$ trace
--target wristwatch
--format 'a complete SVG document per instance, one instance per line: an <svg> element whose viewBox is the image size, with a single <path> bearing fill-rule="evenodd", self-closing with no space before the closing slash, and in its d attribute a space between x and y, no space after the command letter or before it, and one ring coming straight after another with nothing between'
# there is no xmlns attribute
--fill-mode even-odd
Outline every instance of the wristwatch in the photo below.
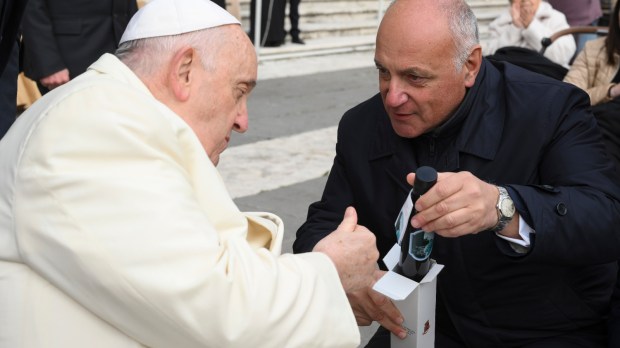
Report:
<svg viewBox="0 0 620 348"><path fill-rule="evenodd" d="M507 190L504 187L498 186L499 194L498 200L496 206L498 217L498 222L490 231L494 232L498 232L504 229L507 224L511 221L514 216L515 212L515 208L513 200L510 197Z"/></svg>

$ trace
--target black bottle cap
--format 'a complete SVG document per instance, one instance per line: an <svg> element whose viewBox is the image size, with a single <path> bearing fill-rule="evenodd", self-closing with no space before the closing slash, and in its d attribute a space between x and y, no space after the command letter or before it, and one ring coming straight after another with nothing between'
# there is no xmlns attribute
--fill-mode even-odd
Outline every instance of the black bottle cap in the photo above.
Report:
<svg viewBox="0 0 620 348"><path fill-rule="evenodd" d="M437 172L434 168L427 166L422 166L417 169L415 179L413 185L413 192L418 195L421 195L425 193L436 183L437 179Z"/></svg>

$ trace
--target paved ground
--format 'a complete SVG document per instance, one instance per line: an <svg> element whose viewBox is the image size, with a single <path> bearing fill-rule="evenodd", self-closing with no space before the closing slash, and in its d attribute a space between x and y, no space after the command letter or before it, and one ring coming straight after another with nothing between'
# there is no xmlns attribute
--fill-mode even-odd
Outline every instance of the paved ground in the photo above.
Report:
<svg viewBox="0 0 620 348"><path fill-rule="evenodd" d="M372 51L343 55L263 62L259 66L259 82L249 101L250 129L243 135L234 135L229 149L223 154L218 167L230 191L242 211L270 211L279 215L285 222L284 252L290 252L296 231L305 219L308 205L320 198L333 159L337 124L343 113L351 107L377 93L377 80ZM361 329L363 345L377 326Z"/></svg>

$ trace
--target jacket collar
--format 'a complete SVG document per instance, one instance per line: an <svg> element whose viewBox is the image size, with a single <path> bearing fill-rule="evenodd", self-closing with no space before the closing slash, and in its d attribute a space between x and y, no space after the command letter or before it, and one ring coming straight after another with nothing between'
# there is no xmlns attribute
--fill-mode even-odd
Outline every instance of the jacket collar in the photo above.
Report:
<svg viewBox="0 0 620 348"><path fill-rule="evenodd" d="M461 107L456 111L466 113L465 118L457 137L456 146L458 150L487 160L493 160L498 150L501 140L506 112L503 101L504 89L498 69L484 58L475 84L470 90L462 105L469 105L469 107Z"/></svg>

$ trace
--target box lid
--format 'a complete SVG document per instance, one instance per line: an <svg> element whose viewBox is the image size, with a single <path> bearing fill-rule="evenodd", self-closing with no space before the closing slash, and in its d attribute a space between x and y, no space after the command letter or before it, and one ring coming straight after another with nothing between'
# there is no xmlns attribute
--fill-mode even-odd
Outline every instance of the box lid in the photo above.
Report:
<svg viewBox="0 0 620 348"><path fill-rule="evenodd" d="M373 290L383 294L393 300L399 301L405 299L416 289L419 284L431 282L435 280L437 276L444 266L434 262L426 276L418 283L393 271L394 267L398 266L398 262L400 255L400 246L396 243L386 255L383 260L389 271L373 285Z"/></svg>

